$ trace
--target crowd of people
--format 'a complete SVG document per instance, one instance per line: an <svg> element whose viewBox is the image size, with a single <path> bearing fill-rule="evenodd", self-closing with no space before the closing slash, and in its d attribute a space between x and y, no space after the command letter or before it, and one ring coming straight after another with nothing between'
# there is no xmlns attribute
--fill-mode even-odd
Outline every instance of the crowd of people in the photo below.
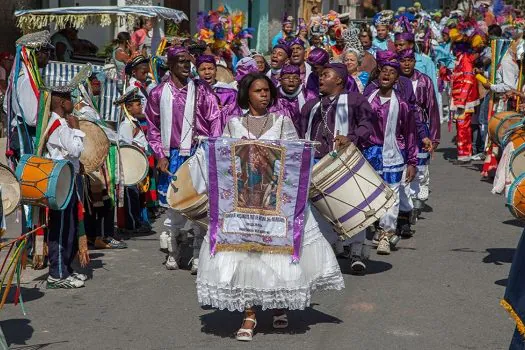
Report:
<svg viewBox="0 0 525 350"><path fill-rule="evenodd" d="M124 88L116 104L120 105L124 115L114 132L108 160L96 174L86 174L79 160L87 135L79 129L78 115L111 129L97 114L96 77L89 76L64 86L47 87L50 91L50 118L42 128L41 73L54 49L67 59L69 48L65 40L51 40L48 32L31 33L19 39L4 106L12 127L8 149L9 159L16 165L23 154L34 153L43 139L43 156L58 160L70 160L77 179L72 199L66 209L24 215L24 231L47 222L48 288L80 288L88 277L73 270L72 263L79 250L83 264L90 262L85 241L97 249L126 248L125 235L150 233L152 221L162 218L160 244L167 252L165 267L171 270L181 268L181 245L191 239L193 254L189 270L197 276L197 293L200 304L246 313L236 339L250 341L257 323L254 306L274 310L273 327L279 329L288 327L287 310L309 307L312 291L345 288L336 256L348 259L352 273L365 274L371 246L381 255L391 254L402 238L411 238L430 193L430 164L434 151L439 147L443 123L456 123L457 158L452 160L459 165L487 158L483 176L496 169L498 152L485 143L488 119L497 111L524 109L520 67L524 49L521 13L509 6L480 2L464 10L425 12L417 2L412 8L378 12L371 24L343 24L335 11L322 16L317 8L307 22L284 15L281 32L273 38L270 56L246 48L251 31L234 24L243 21L220 10L203 14L196 39L176 40L161 53L162 61L149 55L151 23L145 20L134 34L119 33L112 57ZM377 222L350 238L338 236L314 210L307 210L301 247L301 260L294 264L287 255L246 252L221 252L210 256L210 236L204 227L169 208L166 196L175 173L187 161L204 157L196 136L270 140L307 140L316 142L315 163L354 144L394 194L395 202ZM119 186L118 144L138 146L148 158L149 171L145 181L132 186ZM506 52L494 52L494 40L507 40L509 44ZM32 252L34 260L44 250L35 238ZM232 81L218 79L220 69L231 71ZM233 25L220 28L216 25L230 21ZM158 69L152 69L154 59Z"/></svg>

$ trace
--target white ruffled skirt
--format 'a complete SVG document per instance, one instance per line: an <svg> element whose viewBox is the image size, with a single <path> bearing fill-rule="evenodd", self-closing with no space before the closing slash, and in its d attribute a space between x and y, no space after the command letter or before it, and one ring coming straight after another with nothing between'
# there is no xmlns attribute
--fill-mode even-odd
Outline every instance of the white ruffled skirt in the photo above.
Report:
<svg viewBox="0 0 525 350"><path fill-rule="evenodd" d="M344 282L338 263L331 247L322 234L313 216L309 210L301 251L299 263L292 263L291 256L282 254L270 254L246 252L218 252L212 257L210 253L209 237L207 234L200 250L197 282L197 288L198 300L201 305L207 305L220 309L226 309L230 311L241 311L254 306L259 306L263 309L279 309L302 310L310 305L312 293L317 290L327 290L331 289L340 290L344 287Z"/></svg>

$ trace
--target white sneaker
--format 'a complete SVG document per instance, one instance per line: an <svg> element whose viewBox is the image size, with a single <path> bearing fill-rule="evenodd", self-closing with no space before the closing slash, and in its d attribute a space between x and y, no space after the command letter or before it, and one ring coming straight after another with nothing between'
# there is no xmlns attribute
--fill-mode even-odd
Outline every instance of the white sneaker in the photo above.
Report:
<svg viewBox="0 0 525 350"><path fill-rule="evenodd" d="M176 260L173 256L169 255L165 264L166 269L171 270L178 270L179 268L178 264Z"/></svg>
<svg viewBox="0 0 525 350"><path fill-rule="evenodd" d="M378 245L377 250L377 254L382 255L389 255L391 251L390 246L390 242L388 238L387 237L383 237L385 238L382 238Z"/></svg>
<svg viewBox="0 0 525 350"><path fill-rule="evenodd" d="M199 259L197 258L192 258L191 270L190 271L191 275L197 275L198 271L198 267Z"/></svg>
<svg viewBox="0 0 525 350"><path fill-rule="evenodd" d="M163 250L167 250L168 248L168 241L169 235L165 231L160 234L160 249Z"/></svg>
<svg viewBox="0 0 525 350"><path fill-rule="evenodd" d="M83 282L87 281L88 280L88 276L87 275L75 272L72 272L70 276L74 278Z"/></svg>

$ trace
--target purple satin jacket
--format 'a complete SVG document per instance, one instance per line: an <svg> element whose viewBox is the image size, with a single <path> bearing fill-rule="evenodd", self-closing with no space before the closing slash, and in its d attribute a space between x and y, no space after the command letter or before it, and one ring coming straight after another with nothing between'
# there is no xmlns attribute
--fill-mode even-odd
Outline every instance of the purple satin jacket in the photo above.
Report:
<svg viewBox="0 0 525 350"><path fill-rule="evenodd" d="M172 127L170 140L170 148L175 149L180 147L182 126L184 115L184 109L187 97L187 85L180 89L175 86L170 76L151 91L148 98L148 103L145 111L148 125L148 132L147 136L151 147L157 159L165 158L161 137L161 110L160 106L162 93L165 85L170 84L173 94L172 117ZM213 92L207 83L203 81L195 80L196 88L196 92L197 96L195 106L195 111L193 133L194 136L220 136L222 133L222 127L221 114L217 100Z"/></svg>
<svg viewBox="0 0 525 350"><path fill-rule="evenodd" d="M417 103L422 111L422 120L429 128L429 135L427 135L431 140L432 142L439 143L440 139L440 120L439 111L435 95L436 96L432 80L426 75L416 70L415 69L413 74L410 78L412 82L417 81L415 95ZM420 138L423 135L419 135Z"/></svg>
<svg viewBox="0 0 525 350"><path fill-rule="evenodd" d="M396 138L400 151L406 155L406 161L408 165L417 165L417 150L416 130L415 119L412 114L413 113L406 101L398 94L399 109L396 132ZM371 106L376 115L376 123L374 123L372 131L369 138L371 145L383 145L389 109L391 101L387 102L381 106L379 94L377 94L372 101Z"/></svg>

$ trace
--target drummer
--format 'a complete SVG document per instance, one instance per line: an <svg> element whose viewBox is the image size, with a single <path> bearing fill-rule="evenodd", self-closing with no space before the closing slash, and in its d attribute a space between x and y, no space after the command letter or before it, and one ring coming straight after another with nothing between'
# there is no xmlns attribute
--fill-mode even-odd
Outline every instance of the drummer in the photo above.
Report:
<svg viewBox="0 0 525 350"><path fill-rule="evenodd" d="M74 106L71 100L71 93L74 87L70 86L60 86L52 89L51 108L51 115L48 126L46 149L46 157L57 160L68 160L73 163L75 175L73 194L65 210L49 210L49 218L48 222L49 232L48 242L49 266L49 275L47 279L47 289L62 288L69 289L83 287L88 276L74 271L71 265L78 251L77 237L78 233L79 213L82 206L78 199L78 176L81 166L79 159L83 148L83 138L87 135L79 129L79 122L77 118L71 115Z"/></svg>
<svg viewBox="0 0 525 350"><path fill-rule="evenodd" d="M121 144L134 145L147 152L149 146L145 134L141 128L138 118L143 116L142 97L137 87L123 95L117 102L127 111L126 116L119 126L119 139ZM151 231L146 205L145 195L141 194L138 185L125 186L124 195L125 229L132 232L146 233Z"/></svg>
<svg viewBox="0 0 525 350"><path fill-rule="evenodd" d="M200 55L196 60L196 66L198 74L200 79L206 81L212 88L217 98L220 108L232 104L236 102L237 92L231 85L224 82L219 81L218 82L216 78L217 74L217 67L215 57L210 55Z"/></svg>
<svg viewBox="0 0 525 350"><path fill-rule="evenodd" d="M148 100L146 111L148 126L147 138L158 162L157 167L160 171L158 191L161 206L167 207L166 194L172 176L177 170L195 151L195 144L194 137L199 136L219 136L222 132L221 112L213 92L207 83L190 78L191 59L186 47L176 46L169 49L167 55L170 72L166 79L151 91ZM170 230L172 248L166 263L166 269L179 269L180 247L179 243L182 239L182 232L187 220L172 210L168 210L168 218L164 223ZM192 266L192 273L197 273L198 255L203 236L198 225L192 224L194 235L194 258Z"/></svg>
<svg viewBox="0 0 525 350"><path fill-rule="evenodd" d="M380 71L379 78L379 87L371 91L367 98L377 116L370 138L371 145L362 152L365 157L394 192L396 199L394 204L379 221L380 231L377 253L385 255L390 254L390 240L397 232L397 221L400 208L400 197L405 193L399 189L402 182L409 183L413 180L416 174L417 156L416 133L416 124L409 105L394 88L399 76L400 65L395 53L388 51L383 51L382 57L378 62Z"/></svg>
<svg viewBox="0 0 525 350"><path fill-rule="evenodd" d="M299 137L319 142L321 144L316 149L315 159L318 160L338 148L342 148L351 142L361 149L368 145L368 140L373 127L374 115L370 105L364 97L358 93L345 91L345 87L348 77L348 73L345 65L340 63L330 63L325 66L320 75L320 89L321 97L310 100L303 106L300 119L295 122ZM366 252L363 245L366 233L363 231L354 237L347 243L352 245L351 267L354 273L363 273L366 269Z"/></svg>

